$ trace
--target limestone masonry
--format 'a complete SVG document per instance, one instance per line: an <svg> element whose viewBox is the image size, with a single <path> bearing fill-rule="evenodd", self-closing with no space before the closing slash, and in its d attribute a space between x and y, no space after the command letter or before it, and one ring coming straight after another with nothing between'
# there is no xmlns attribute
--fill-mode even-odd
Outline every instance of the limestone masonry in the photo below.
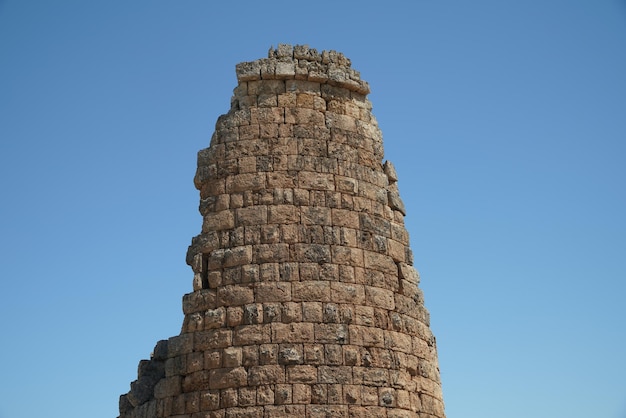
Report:
<svg viewBox="0 0 626 418"><path fill-rule="evenodd" d="M194 273L193 292L183 296L184 321L180 335L158 342L150 360L140 361L138 379L132 383L130 392L120 397L120 418L225 418L316 417L445 418L435 344L413 260L404 223L405 209L399 196L396 173L391 163L383 163L383 141L366 96L370 89L343 55L334 51L318 52L305 46L279 45L267 58L239 64L236 68L238 82L229 112L219 118L209 148L199 151L195 185L200 190L201 234L193 239L186 258Z"/></svg>

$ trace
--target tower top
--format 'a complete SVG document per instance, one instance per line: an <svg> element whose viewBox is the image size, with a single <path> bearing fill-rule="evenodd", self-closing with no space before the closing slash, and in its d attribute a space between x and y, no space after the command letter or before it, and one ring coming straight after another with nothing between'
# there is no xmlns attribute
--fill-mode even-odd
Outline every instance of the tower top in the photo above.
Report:
<svg viewBox="0 0 626 418"><path fill-rule="evenodd" d="M305 45L299 45L293 46L280 43L276 49L271 47L266 58L248 62L243 62L236 65L236 71L238 82L276 79L281 80L292 79L309 81L341 87L364 95L370 92L368 83L360 79L360 73L351 68L351 61L341 53L333 50L320 52Z"/></svg>

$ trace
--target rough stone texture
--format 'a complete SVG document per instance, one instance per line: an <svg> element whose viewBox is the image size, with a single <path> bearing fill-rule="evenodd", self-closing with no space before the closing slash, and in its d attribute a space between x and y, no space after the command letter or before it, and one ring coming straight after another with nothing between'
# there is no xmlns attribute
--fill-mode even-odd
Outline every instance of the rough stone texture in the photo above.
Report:
<svg viewBox="0 0 626 418"><path fill-rule="evenodd" d="M332 51L318 52L305 46L279 45L267 58L236 65L237 81L229 112L218 119L210 147L199 152L195 185L200 190L201 234L193 239L186 258L194 273L193 292L183 297L184 324L180 335L158 343L150 360L140 362L138 378L120 399L120 418L348 417L445 418L435 342L429 323L403 222L405 210L398 191L396 170L390 162L383 163L383 139L366 96L370 89L342 54Z"/></svg>

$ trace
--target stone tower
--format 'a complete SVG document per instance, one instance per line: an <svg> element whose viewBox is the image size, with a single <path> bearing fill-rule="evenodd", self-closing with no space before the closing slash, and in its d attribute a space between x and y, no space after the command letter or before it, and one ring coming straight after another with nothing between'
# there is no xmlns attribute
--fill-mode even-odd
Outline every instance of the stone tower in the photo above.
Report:
<svg viewBox="0 0 626 418"><path fill-rule="evenodd" d="M183 296L184 321L181 334L157 343L151 359L140 362L138 380L132 383L130 392L119 399L121 418L209 418L332 417L445 418L435 344L420 289L404 222L405 210L398 193L396 172L390 162L383 163L383 139L366 96L370 89L342 54L332 51L318 52L305 46L281 45L266 58L236 65L238 83L229 112L218 119L210 147L199 152L195 185L200 191L200 211L203 217L202 231L189 246L187 261L194 271L193 292Z"/></svg>

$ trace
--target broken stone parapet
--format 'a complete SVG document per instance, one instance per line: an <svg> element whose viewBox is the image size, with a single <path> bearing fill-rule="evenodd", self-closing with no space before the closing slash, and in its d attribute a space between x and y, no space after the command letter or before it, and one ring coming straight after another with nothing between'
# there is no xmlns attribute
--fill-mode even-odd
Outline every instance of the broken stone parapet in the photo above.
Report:
<svg viewBox="0 0 626 418"><path fill-rule="evenodd" d="M289 45L279 44L277 49L269 49L268 58L237 64L236 71L238 82L243 82L263 80L282 80L291 79L307 81L339 87L365 95L370 92L369 85L361 79L359 72L352 69L350 60L341 53L334 51L326 51L320 52L305 45L297 45L293 47Z"/></svg>

